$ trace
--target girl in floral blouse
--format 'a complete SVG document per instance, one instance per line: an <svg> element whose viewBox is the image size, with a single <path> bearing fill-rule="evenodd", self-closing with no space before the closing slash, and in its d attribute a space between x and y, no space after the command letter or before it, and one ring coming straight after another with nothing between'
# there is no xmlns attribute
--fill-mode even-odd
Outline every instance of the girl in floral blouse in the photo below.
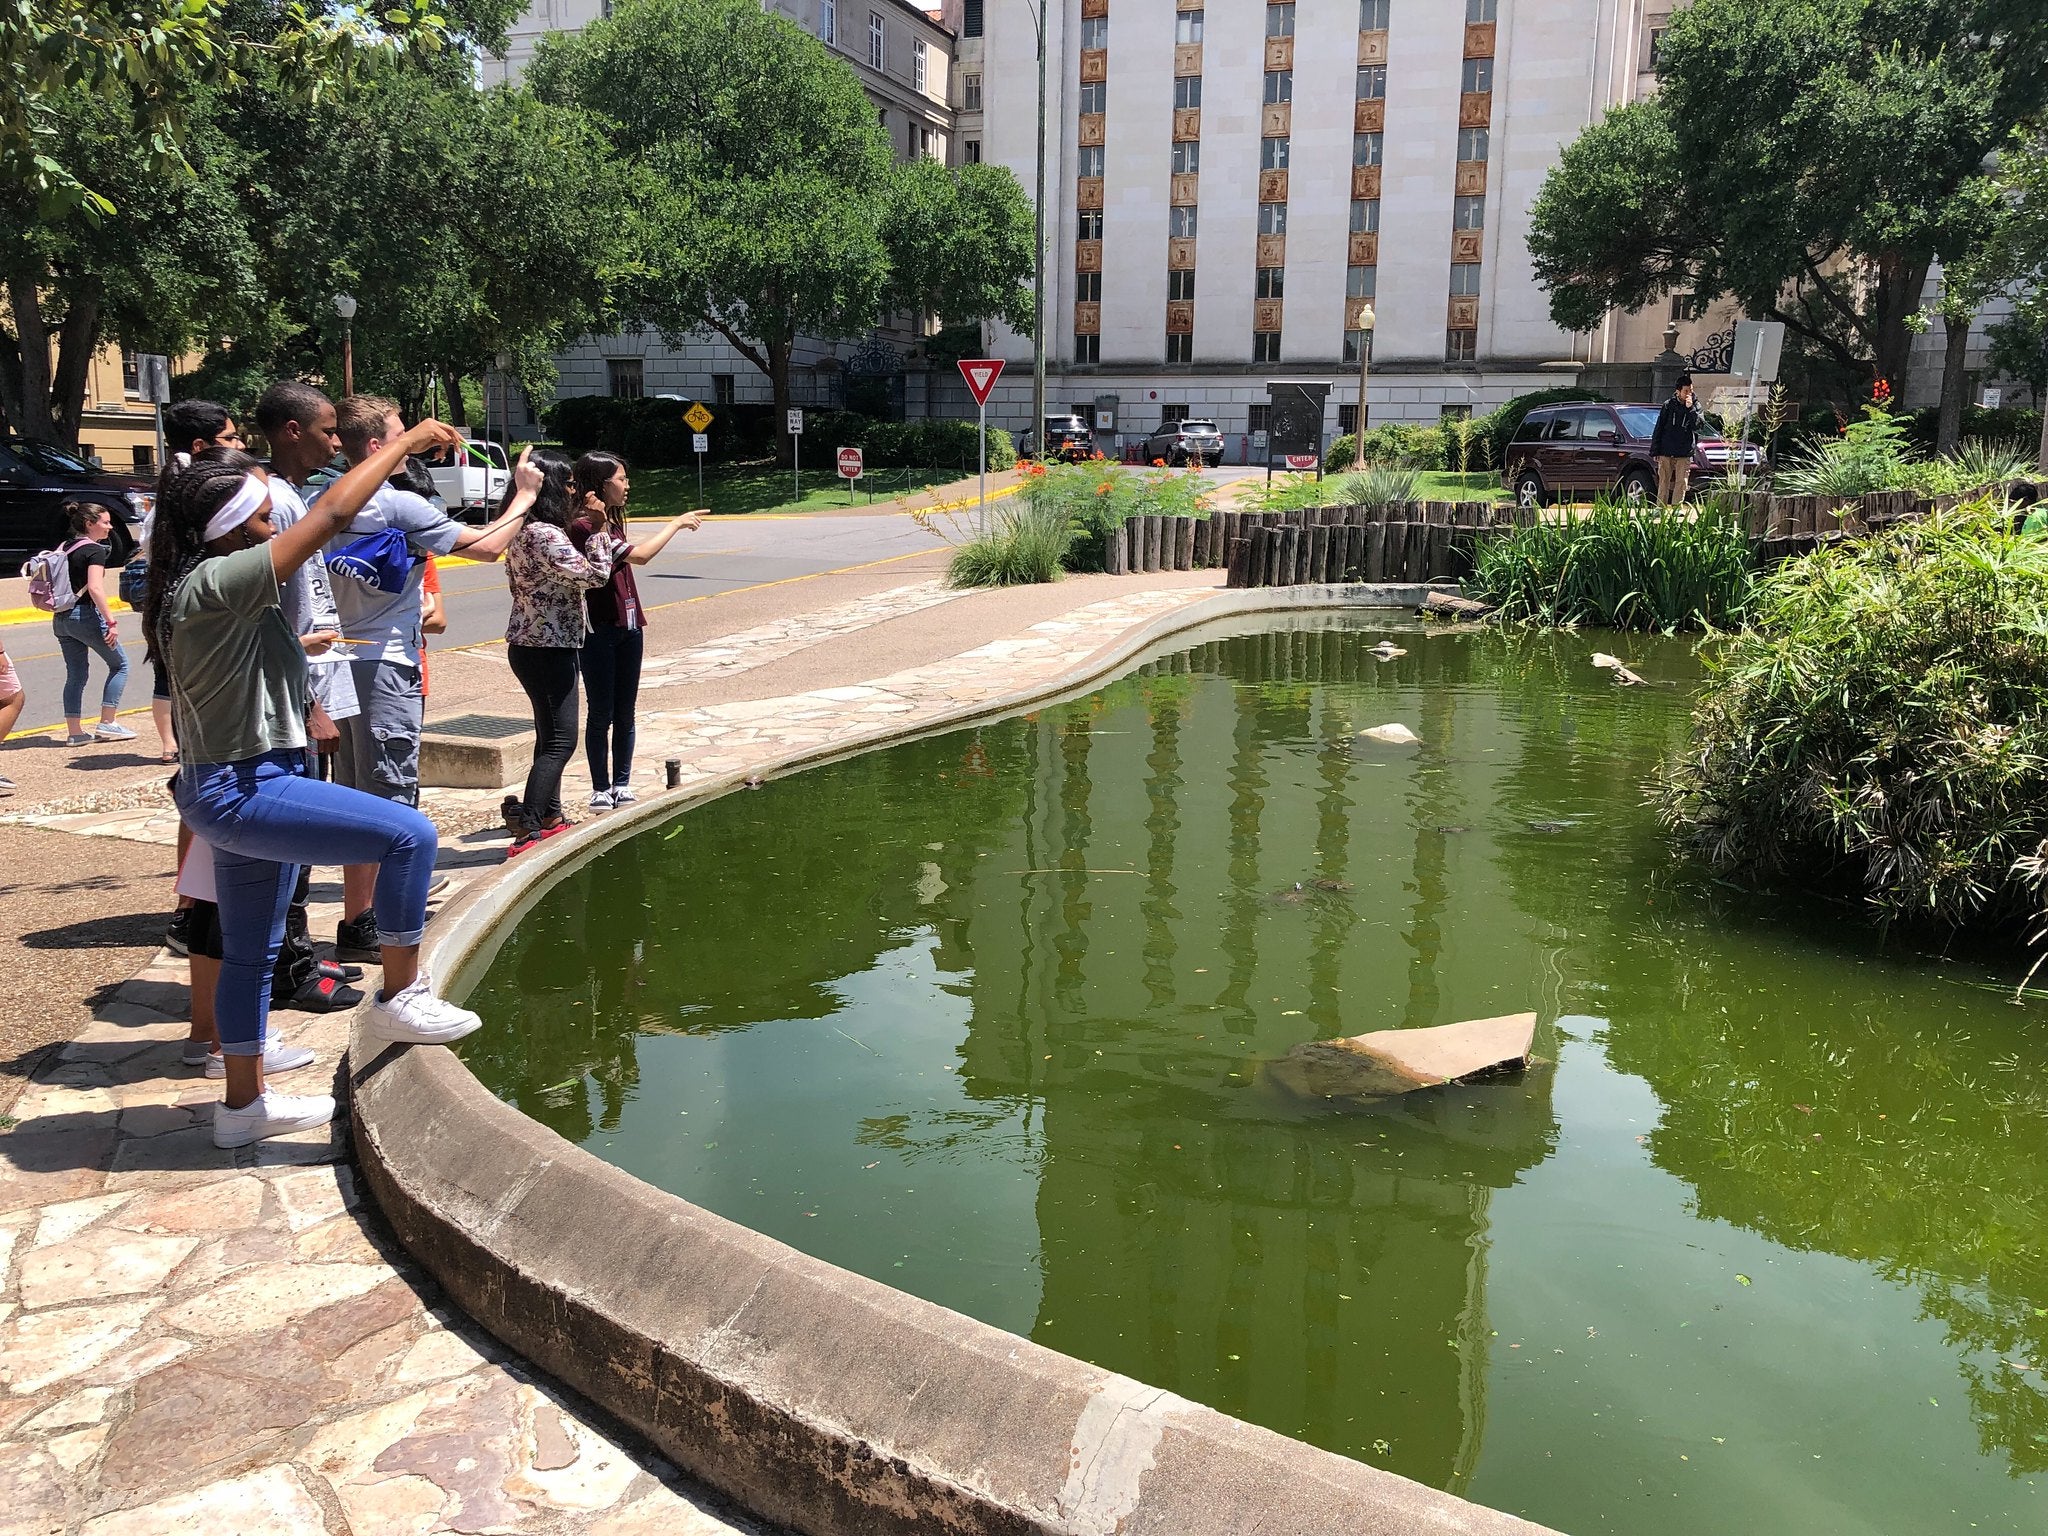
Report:
<svg viewBox="0 0 2048 1536"><path fill-rule="evenodd" d="M578 654L588 633L585 593L608 582L621 542L607 534L591 538L580 552L565 531L574 513L570 462L558 453L524 451L514 473L513 510L525 510L525 522L504 555L513 607L506 631L511 669L532 703L536 745L522 800L507 798L503 810L514 839L508 858L569 827L560 799L561 778L576 745L578 706Z"/></svg>

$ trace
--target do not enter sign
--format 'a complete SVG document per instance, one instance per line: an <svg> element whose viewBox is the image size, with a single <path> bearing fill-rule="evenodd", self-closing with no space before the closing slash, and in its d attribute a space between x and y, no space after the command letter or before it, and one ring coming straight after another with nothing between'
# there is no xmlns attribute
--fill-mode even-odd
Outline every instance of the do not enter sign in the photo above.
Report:
<svg viewBox="0 0 2048 1536"><path fill-rule="evenodd" d="M864 461L863 450L858 447L842 447L837 450L837 463L839 476L849 480L859 479L864 471Z"/></svg>

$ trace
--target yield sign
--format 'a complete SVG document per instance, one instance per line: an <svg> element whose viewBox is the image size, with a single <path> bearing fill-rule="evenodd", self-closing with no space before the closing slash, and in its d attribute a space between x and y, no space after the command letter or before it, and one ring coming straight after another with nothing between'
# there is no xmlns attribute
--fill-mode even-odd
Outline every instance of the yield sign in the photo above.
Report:
<svg viewBox="0 0 2048 1536"><path fill-rule="evenodd" d="M958 367L977 406L984 406L1005 365L1001 359L963 359L958 362Z"/></svg>

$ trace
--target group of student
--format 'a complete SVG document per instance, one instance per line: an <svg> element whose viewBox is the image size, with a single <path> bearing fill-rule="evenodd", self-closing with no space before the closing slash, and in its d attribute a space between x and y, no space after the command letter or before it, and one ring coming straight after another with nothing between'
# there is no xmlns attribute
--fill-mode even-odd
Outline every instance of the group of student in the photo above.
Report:
<svg viewBox="0 0 2048 1536"><path fill-rule="evenodd" d="M229 412L205 401L182 402L165 413L172 455L159 483L142 605L146 648L169 719L163 727L181 825L178 938L192 963L193 1020L185 1060L227 1083L213 1138L226 1148L327 1123L335 1111L331 1096L281 1094L268 1081L316 1060L266 1028L272 1002L340 1008L361 1002L353 960L380 959L384 978L362 1021L373 1040L448 1044L481 1026L476 1015L438 998L418 959L439 840L417 805L425 690L423 636L436 604L424 595L433 556L506 559L514 609L506 634L513 671L532 700L538 742L524 796L506 804L515 854L563 828L560 781L574 745L578 676L589 679L593 808L629 802L633 719L645 621L631 572L699 516L686 512L637 547L625 536L626 465L611 455L522 454L504 504L483 528L456 523L430 499L432 487L408 460L463 441L458 430L431 420L405 429L393 401L362 395L335 404L311 385L282 381L265 392L254 414L270 460L250 458ZM332 963L314 958L304 912L312 863L342 865L344 906Z"/></svg>

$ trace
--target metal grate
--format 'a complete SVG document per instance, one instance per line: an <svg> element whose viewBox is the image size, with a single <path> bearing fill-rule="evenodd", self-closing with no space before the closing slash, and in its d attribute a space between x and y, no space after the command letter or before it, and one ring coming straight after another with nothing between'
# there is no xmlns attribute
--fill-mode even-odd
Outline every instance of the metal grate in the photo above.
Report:
<svg viewBox="0 0 2048 1536"><path fill-rule="evenodd" d="M430 722L425 726L423 734L439 736L453 736L481 740L497 740L528 734L533 729L530 719L492 715L466 714L439 721Z"/></svg>

